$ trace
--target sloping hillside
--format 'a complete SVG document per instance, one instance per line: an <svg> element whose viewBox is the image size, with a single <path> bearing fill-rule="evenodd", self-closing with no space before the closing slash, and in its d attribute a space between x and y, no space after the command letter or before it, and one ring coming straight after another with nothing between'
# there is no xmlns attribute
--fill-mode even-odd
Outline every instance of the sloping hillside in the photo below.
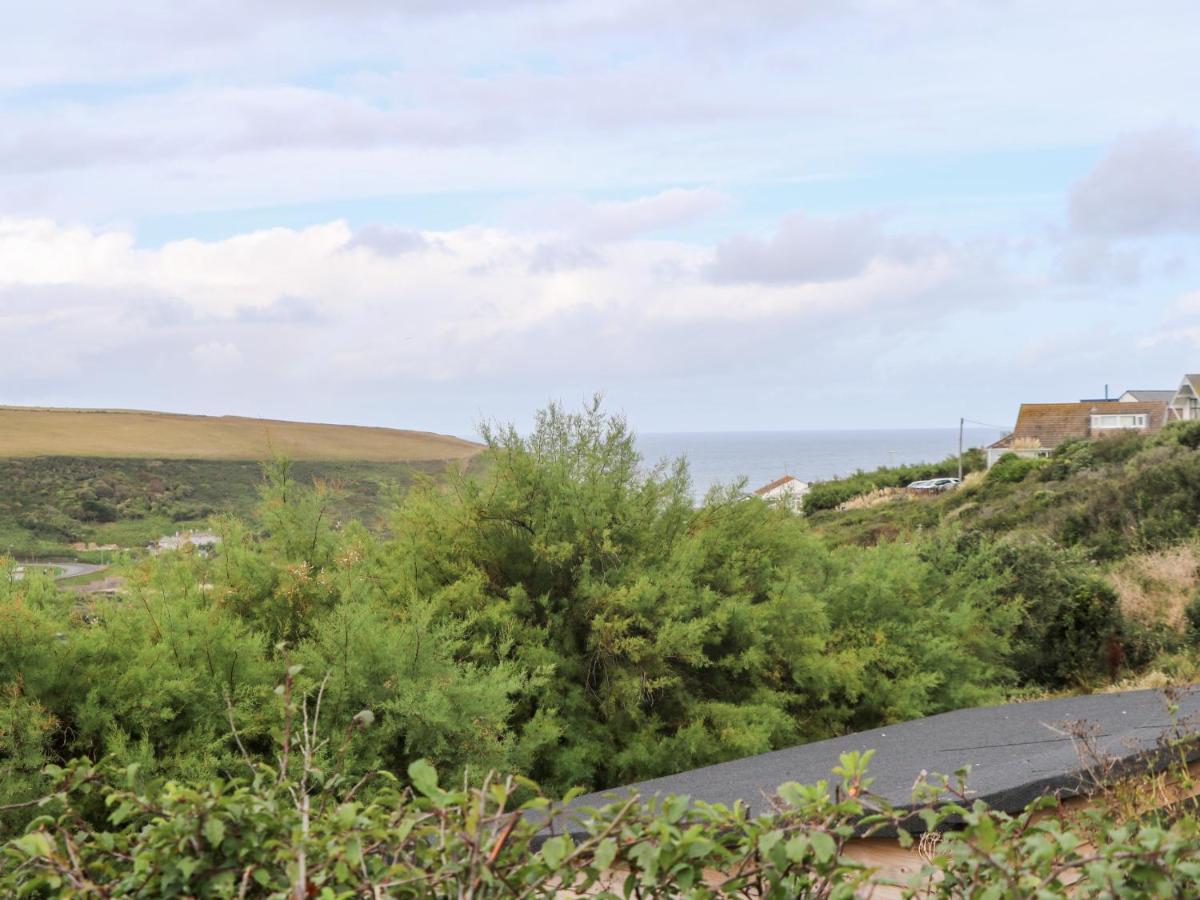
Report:
<svg viewBox="0 0 1200 900"><path fill-rule="evenodd" d="M279 454L292 460L294 477L303 484L319 480L336 486L333 514L341 521L359 520L371 527L383 525L395 490L405 488L417 474L438 476L449 464L471 461L483 446L447 435L391 429L128 411L102 411L0 407L0 553L21 556L68 555L72 545L90 543L137 547L177 530L202 527L214 513L249 515L258 501L262 462Z"/></svg>
<svg viewBox="0 0 1200 900"><path fill-rule="evenodd" d="M0 407L0 457L60 456L122 458L259 460L278 454L297 460L337 460L400 462L464 459L474 455L482 448L477 444L450 436L425 432L369 427L304 423L236 417L211 417L135 411L53 409Z"/></svg>

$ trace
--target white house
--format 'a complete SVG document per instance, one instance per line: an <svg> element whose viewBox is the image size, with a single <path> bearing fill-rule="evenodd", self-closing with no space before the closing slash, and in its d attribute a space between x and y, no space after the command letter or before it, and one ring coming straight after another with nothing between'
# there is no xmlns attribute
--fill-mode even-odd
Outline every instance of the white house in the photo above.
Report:
<svg viewBox="0 0 1200 900"><path fill-rule="evenodd" d="M1187 421L1200 418L1200 374L1188 374L1183 376L1180 385L1169 402L1175 418Z"/></svg>
<svg viewBox="0 0 1200 900"><path fill-rule="evenodd" d="M191 532L181 533L177 532L175 535L163 537L150 547L151 554L156 554L164 551L179 550L186 546L193 546L202 554L210 554L221 541L220 536L207 532Z"/></svg>
<svg viewBox="0 0 1200 900"><path fill-rule="evenodd" d="M766 501L780 504L795 512L801 512L804 495L808 492L810 484L800 480L790 475L785 475L753 491L754 495L759 497Z"/></svg>

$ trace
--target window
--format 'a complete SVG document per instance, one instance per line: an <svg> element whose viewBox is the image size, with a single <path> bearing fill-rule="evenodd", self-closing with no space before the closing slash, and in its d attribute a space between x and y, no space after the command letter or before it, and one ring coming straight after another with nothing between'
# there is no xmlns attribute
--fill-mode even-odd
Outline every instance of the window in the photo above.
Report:
<svg viewBox="0 0 1200 900"><path fill-rule="evenodd" d="M1143 414L1113 414L1109 415L1091 415L1091 429L1115 429L1144 428L1147 424L1147 416Z"/></svg>

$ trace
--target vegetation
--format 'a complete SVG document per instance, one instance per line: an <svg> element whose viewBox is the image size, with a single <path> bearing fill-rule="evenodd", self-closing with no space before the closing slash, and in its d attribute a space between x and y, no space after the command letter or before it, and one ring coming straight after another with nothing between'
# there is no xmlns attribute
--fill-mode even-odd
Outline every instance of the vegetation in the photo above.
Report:
<svg viewBox="0 0 1200 900"><path fill-rule="evenodd" d="M245 460L110 459L60 456L0 459L0 552L14 557L79 556L70 546L77 542L140 548L175 531L204 528L214 514L230 514L245 518L253 515L258 503L263 463ZM386 525L396 489L405 489L416 477L442 472L446 463L421 461L404 463L299 460L292 464L295 479L310 484L318 480L338 487L333 512L336 521L360 521L373 527Z"/></svg>
<svg viewBox="0 0 1200 900"><path fill-rule="evenodd" d="M282 891L297 878L297 843L332 895L386 882L388 891L439 891L464 874L499 893L506 877L535 895L568 875L620 863L655 883L722 861L747 859L780 896L856 884L836 850L851 810L795 788L785 795L802 814L804 840L726 810L596 819L588 850L560 840L532 851L532 827L502 813L536 794L528 778L556 796L576 786L596 789L1016 694L1094 688L1134 672L1194 658L1197 615L1187 601L1161 621L1127 615L1109 567L1140 578L1133 554L1183 547L1200 519L1200 456L1191 429L1064 448L1047 462L1018 468L1009 459L950 494L801 517L728 488L714 490L696 507L683 462L645 470L625 422L596 404L575 415L553 406L540 413L532 434L489 426L484 465L417 479L395 502L386 529L372 530L342 514L348 495L300 462L268 464L252 516L217 514L210 523L224 539L212 557L184 551L129 564L125 596L81 602L38 573L19 583L0 575L0 831L34 830L8 845L10 885L51 888L53 878L119 886L153 869L157 891ZM968 852L939 862L944 883L980 877L1015 896L1024 878L1098 877L1061 832L964 809L969 826L1005 833L984 867ZM1192 865L1191 825L1144 825L1086 836L1115 846L1102 878L1155 879L1170 864ZM131 463L66 488L44 481L59 507L93 516L88 498L151 517L200 500L196 492L137 489L146 471ZM330 744L302 743L317 721L316 696ZM463 790L437 789L424 760ZM413 773L414 794L380 773ZM855 476L860 487L902 476ZM66 845L76 825L91 844Z"/></svg>
<svg viewBox="0 0 1200 900"><path fill-rule="evenodd" d="M294 666L280 687L283 725L274 767L244 755L245 773L228 779L156 782L137 767L96 766L83 761L49 768L51 793L29 803L38 816L0 848L0 886L9 896L378 897L557 897L580 891L603 897L685 897L850 898L888 887L905 897L1184 897L1200 876L1200 834L1195 817L1179 802L1162 807L1163 776L1145 776L1105 785L1092 807L1071 815L1047 797L1013 817L968 800L967 770L914 787L913 807L899 810L870 792L869 752L843 754L832 783L780 785L772 813L753 817L740 802L731 808L675 797L647 802L635 796L595 810L554 804L528 780L487 775L479 785L442 786L436 770L423 759L409 765L405 784L386 771L369 772L381 785L369 794L343 770L347 747L373 723L364 711L338 741L321 738L321 691L311 698L294 695ZM901 848L912 848L921 833L924 860L909 873L867 868L847 851L856 838L891 832ZM1167 745L1182 763L1186 748Z"/></svg>
<svg viewBox="0 0 1200 900"><path fill-rule="evenodd" d="M439 472L451 461L465 461L477 456L481 446L449 436L401 430L139 412L0 407L0 551L16 557L79 556L75 543L115 544L123 548L138 548L176 530L201 528L214 513L231 513L245 518L254 511L263 460L282 454L294 461L298 478L336 483L341 488L335 516L377 525L390 507L393 487L409 484L414 474Z"/></svg>
<svg viewBox="0 0 1200 900"><path fill-rule="evenodd" d="M823 510L835 509L851 499L883 489L904 487L913 482L941 477L958 477L960 458L955 455L935 463L922 463L880 468L870 472L859 471L848 477L813 483L804 498L804 511L810 514ZM962 458L962 471L964 475L984 469L986 465L986 457L981 449L974 448L964 451Z"/></svg>
<svg viewBox="0 0 1200 900"><path fill-rule="evenodd" d="M510 428L488 429L488 468L419 481L401 500L384 536L336 518L337 492L325 482L302 488L295 463L270 466L255 518L247 524L227 515L213 521L224 540L215 557L174 553L130 567L125 599L97 599L85 610L37 577L15 585L0 577L0 685L23 729L0 751L2 803L37 785L42 763L108 756L162 776L224 777L240 767L238 749L225 728L230 715L246 746L261 754L270 743L273 678L284 653L315 675L331 672L325 714L332 727L346 728L360 709L371 709L377 723L346 760L352 772L402 770L421 757L448 771L499 769L532 777L554 792L578 785L600 788L921 715L1002 699L1006 690L1076 687L1108 676L1108 644L1124 628L1116 598L1081 553L1042 541L1009 542L947 524L915 541L881 541L872 546L831 545L800 516L720 489L695 508L683 463L645 472L625 422L593 406L579 415L548 408L527 438Z"/></svg>
<svg viewBox="0 0 1200 900"><path fill-rule="evenodd" d="M1046 460L1023 460L1010 453L982 477L969 478L962 488L921 502L860 510L847 517L813 508L815 528L840 543L871 543L879 536L895 540L950 524L987 534L1046 539L1061 547L1077 548L1085 557L1102 562L1169 547L1195 536L1200 516L1200 422L1178 422L1151 436L1128 432L1095 441L1074 440L1063 444ZM875 475L860 475L858 481L830 482L828 489L854 495L865 492Z"/></svg>

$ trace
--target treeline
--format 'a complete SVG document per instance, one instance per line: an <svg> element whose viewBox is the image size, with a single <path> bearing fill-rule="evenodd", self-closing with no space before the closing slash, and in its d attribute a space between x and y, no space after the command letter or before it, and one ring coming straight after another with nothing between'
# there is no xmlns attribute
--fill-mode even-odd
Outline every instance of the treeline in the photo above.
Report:
<svg viewBox="0 0 1200 900"><path fill-rule="evenodd" d="M1114 675L1111 648L1125 629L1115 596L1082 552L1040 539L1011 539L948 524L913 538L865 547L832 543L801 518L730 489L714 491L696 508L684 462L645 471L625 422L593 406L578 415L547 408L528 437L510 428L490 428L484 469L418 483L396 508L386 537L336 519L330 487L298 484L286 462L271 467L253 520L218 519L224 541L214 558L169 553L132 571L127 597L84 607L40 578L0 586L0 807L44 787L43 765L82 756L138 765L146 776L222 777L241 770L243 752L270 760L276 728L274 689L281 666L303 666L298 689L312 691L326 678L321 718L335 734L352 728L360 711L369 710L375 724L345 753L348 771L402 770L419 758L474 778L491 769L531 776L555 793L576 785L601 788L931 713L998 700L1011 690L1084 687Z"/></svg>

